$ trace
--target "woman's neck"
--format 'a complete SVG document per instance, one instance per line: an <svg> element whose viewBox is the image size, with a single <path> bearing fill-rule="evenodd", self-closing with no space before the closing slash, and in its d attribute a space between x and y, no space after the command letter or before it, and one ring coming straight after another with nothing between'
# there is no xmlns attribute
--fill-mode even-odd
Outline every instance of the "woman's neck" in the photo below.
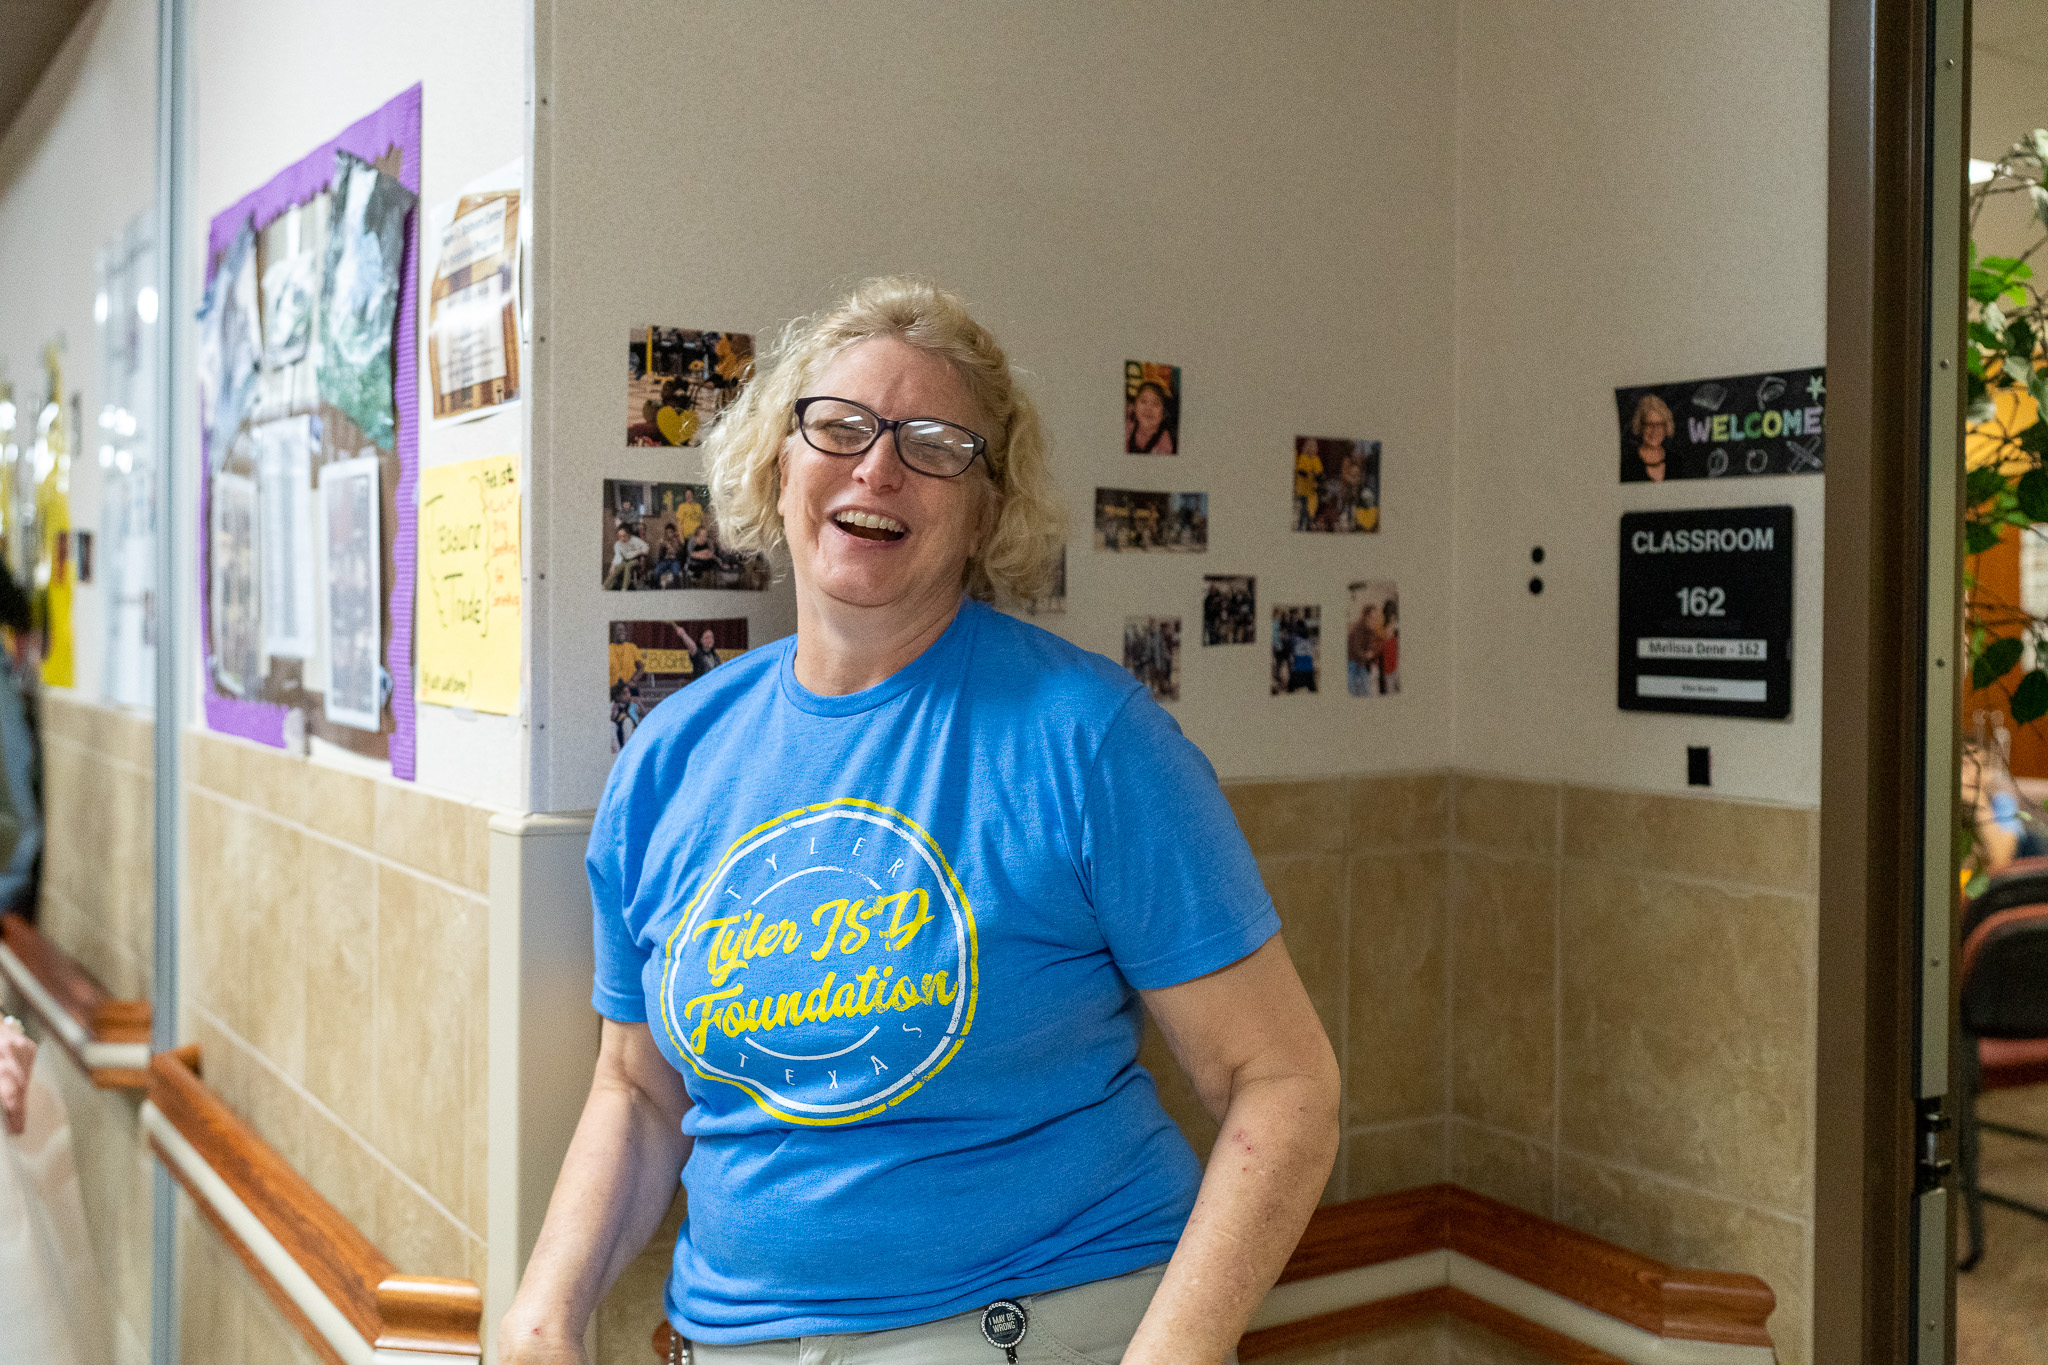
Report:
<svg viewBox="0 0 2048 1365"><path fill-rule="evenodd" d="M875 686L914 662L944 634L957 616L963 600L958 592L933 594L915 601L867 608L839 601L819 592L798 589L798 642L793 666L798 682L811 692L826 696L848 695Z"/></svg>

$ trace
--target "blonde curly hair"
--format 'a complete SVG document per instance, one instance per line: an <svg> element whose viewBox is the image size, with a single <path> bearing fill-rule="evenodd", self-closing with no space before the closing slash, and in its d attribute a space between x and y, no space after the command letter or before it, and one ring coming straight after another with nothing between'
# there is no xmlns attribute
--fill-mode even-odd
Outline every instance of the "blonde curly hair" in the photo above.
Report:
<svg viewBox="0 0 2048 1365"><path fill-rule="evenodd" d="M1048 473L1046 440L1038 412L993 335L970 315L961 297L920 278L891 276L866 280L830 310L792 320L759 359L753 379L712 427L704 443L718 539L735 552L771 554L782 548L786 534L778 507L784 444L795 431L794 404L834 359L859 342L889 336L951 363L991 425L982 475L990 499L983 533L966 566L962 588L977 599L1035 597L1049 585L1064 543L1065 515Z"/></svg>

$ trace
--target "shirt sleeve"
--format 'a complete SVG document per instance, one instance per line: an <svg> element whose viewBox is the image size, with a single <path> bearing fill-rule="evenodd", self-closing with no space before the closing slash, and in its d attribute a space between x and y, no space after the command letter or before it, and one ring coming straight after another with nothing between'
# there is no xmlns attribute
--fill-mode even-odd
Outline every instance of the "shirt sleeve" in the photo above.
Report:
<svg viewBox="0 0 2048 1365"><path fill-rule="evenodd" d="M645 830L635 831L632 818L635 806L633 772L641 766L623 757L617 762L594 821L585 861L592 899L595 970L591 1005L600 1016L620 1023L641 1023L648 1019L641 973L651 951L636 940L624 913L638 879L638 861L645 844Z"/></svg>
<svg viewBox="0 0 2048 1365"><path fill-rule="evenodd" d="M1142 691L1134 692L1106 733L1087 787L1082 818L1082 862L1096 916L1114 959L1134 988L1157 989L1186 982L1244 958L1279 931L1279 919L1248 845L1222 793L1212 766L1164 710Z"/></svg>

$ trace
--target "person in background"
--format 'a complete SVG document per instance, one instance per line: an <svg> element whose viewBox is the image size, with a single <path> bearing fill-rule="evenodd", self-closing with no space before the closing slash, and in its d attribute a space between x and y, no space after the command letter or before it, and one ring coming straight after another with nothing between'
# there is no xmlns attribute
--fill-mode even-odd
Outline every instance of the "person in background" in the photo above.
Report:
<svg viewBox="0 0 2048 1365"><path fill-rule="evenodd" d="M604 584L606 590L620 590L637 586L642 563L649 552L646 542L637 535L633 526L623 522L616 529L611 565Z"/></svg>
<svg viewBox="0 0 2048 1365"><path fill-rule="evenodd" d="M664 525L659 543L655 551L651 574L654 584L662 589L680 586L683 575L684 545L674 522Z"/></svg>
<svg viewBox="0 0 2048 1365"><path fill-rule="evenodd" d="M1382 611L1379 605L1368 603L1348 630L1346 640L1347 690L1351 696L1368 696L1374 689L1374 672L1383 665Z"/></svg>
<svg viewBox="0 0 2048 1365"><path fill-rule="evenodd" d="M1164 388L1157 382L1148 380L1141 384L1132 399L1127 424L1127 453L1172 455L1176 452L1173 432L1165 425L1167 402Z"/></svg>
<svg viewBox="0 0 2048 1365"><path fill-rule="evenodd" d="M1382 694L1397 694L1400 690L1398 669L1399 639L1398 603L1391 598L1384 604L1379 647L1379 689Z"/></svg>
<svg viewBox="0 0 2048 1365"><path fill-rule="evenodd" d="M36 675L32 603L5 566L5 545L0 541L0 628L4 628L8 646L4 660L0 658L0 910L16 910L34 918L43 836L40 783L39 742L30 707Z"/></svg>
<svg viewBox="0 0 2048 1365"><path fill-rule="evenodd" d="M37 1046L13 1016L0 1016L0 1113L7 1134L18 1137L24 1132L27 1108L27 1094Z"/></svg>
<svg viewBox="0 0 2048 1365"><path fill-rule="evenodd" d="M707 626L702 632L691 653L692 681L704 676L721 663L718 656L714 631Z"/></svg>
<svg viewBox="0 0 2048 1365"><path fill-rule="evenodd" d="M1278 933L1280 922L1210 764L1140 684L1116 664L987 605L1043 591L1064 534L1037 413L997 342L955 296L918 280L882 279L789 328L709 437L707 460L722 542L738 554L787 551L797 607L797 633L732 660L661 705L612 768L588 848L601 1048L588 1099L522 1282L497 1336L501 1365L582 1365L582 1336L599 1301L656 1230L681 1178L689 1198L666 1286L666 1314L695 1365L1003 1365L1009 1362L1224 1365L1297 1244L1330 1173L1337 1147L1338 1073L1331 1047ZM1165 1112L1137 1052L1148 1011L1221 1132L1205 1170Z"/></svg>
<svg viewBox="0 0 2048 1365"><path fill-rule="evenodd" d="M1664 481L1668 474L1665 444L1675 430L1675 420L1669 406L1654 393L1646 393L1639 398L1629 424L1630 433L1637 441L1634 465L1624 464L1623 481Z"/></svg>

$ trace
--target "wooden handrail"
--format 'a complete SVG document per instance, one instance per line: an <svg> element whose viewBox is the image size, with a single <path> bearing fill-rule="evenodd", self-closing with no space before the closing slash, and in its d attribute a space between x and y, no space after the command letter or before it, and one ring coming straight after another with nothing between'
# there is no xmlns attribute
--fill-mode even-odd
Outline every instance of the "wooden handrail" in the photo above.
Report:
<svg viewBox="0 0 2048 1365"><path fill-rule="evenodd" d="M1770 1287L1753 1275L1674 1266L1448 1183L1319 1208L1278 1280L1279 1285L1301 1284L1437 1253L1454 1253L1545 1295L1553 1295L1649 1336L1769 1351L1772 1343L1765 1324L1776 1303ZM1247 1332L1239 1344L1240 1359L1249 1360L1352 1337L1434 1313L1453 1313L1564 1365L1622 1365L1624 1358L1522 1314L1492 1297L1455 1282L1460 1276L1446 1260L1438 1282ZM665 1321L654 1331L654 1353L666 1361L671 1331ZM1738 1349L1734 1357L1756 1358Z"/></svg>
<svg viewBox="0 0 2048 1365"><path fill-rule="evenodd" d="M142 1089L146 1084L152 1010L148 1001L115 999L85 968L41 934L35 925L17 912L0 913L0 974L6 977L46 1029L100 1089Z"/></svg>
<svg viewBox="0 0 2048 1365"><path fill-rule="evenodd" d="M281 1283L280 1272L310 1282L380 1362L393 1353L413 1353L427 1359L480 1359L481 1294L474 1282L400 1274L377 1247L230 1109L201 1078L199 1049L192 1045L152 1057L148 1070L150 1105L268 1234L291 1264L275 1267L196 1178L188 1163L153 1131L150 1142L158 1157L194 1198L195 1204L316 1352L334 1365L353 1365L351 1355L314 1321L305 1304Z"/></svg>

